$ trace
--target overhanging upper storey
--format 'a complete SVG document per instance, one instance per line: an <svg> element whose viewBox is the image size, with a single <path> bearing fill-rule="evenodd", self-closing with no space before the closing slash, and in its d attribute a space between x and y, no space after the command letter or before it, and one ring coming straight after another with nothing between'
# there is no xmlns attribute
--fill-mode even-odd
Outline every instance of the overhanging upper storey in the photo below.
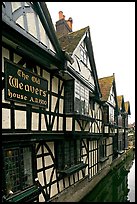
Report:
<svg viewBox="0 0 137 204"><path fill-rule="evenodd" d="M115 80L115 76L114 74L111 76L104 77L99 79L99 83L102 95L102 97L101 99L104 105L104 123L108 124L107 123L112 124L114 124L112 125L117 124L118 107L117 100L116 85Z"/></svg>
<svg viewBox="0 0 137 204"><path fill-rule="evenodd" d="M51 69L64 69L65 60L68 60L66 54L62 50L58 42L49 12L45 2L3 2L2 7L2 42L8 45L19 52L30 57L33 60L39 61L43 65L47 62L51 62L54 66L48 67Z"/></svg>

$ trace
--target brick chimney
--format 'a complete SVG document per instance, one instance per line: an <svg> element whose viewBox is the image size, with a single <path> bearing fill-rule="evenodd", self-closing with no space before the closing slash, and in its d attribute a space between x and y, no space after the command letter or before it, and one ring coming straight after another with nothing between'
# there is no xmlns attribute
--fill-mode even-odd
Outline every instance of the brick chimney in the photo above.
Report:
<svg viewBox="0 0 137 204"><path fill-rule="evenodd" d="M59 11L59 20L57 21L55 27L56 25L56 32L59 37L66 34L70 32L72 32L72 25L73 21L71 17L67 20L65 20L65 16L62 11Z"/></svg>
<svg viewBox="0 0 137 204"><path fill-rule="evenodd" d="M69 19L67 21L68 26L71 28L72 31L72 25L73 21L71 17L69 17Z"/></svg>

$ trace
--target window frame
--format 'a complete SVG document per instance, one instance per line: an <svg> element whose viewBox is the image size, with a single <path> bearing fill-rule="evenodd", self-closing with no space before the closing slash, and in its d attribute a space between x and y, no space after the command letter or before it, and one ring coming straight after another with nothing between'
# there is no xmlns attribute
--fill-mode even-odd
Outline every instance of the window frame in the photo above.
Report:
<svg viewBox="0 0 137 204"><path fill-rule="evenodd" d="M80 162L81 164L81 140L77 139L78 140L69 140L57 141L55 144L55 150L56 166L58 171L63 171L79 164ZM68 146L68 151L67 149Z"/></svg>
<svg viewBox="0 0 137 204"><path fill-rule="evenodd" d="M36 176L35 165L35 158L33 154L34 148L35 147L31 144L25 144L27 145L11 146L7 147L3 147L3 153L2 151L3 157L3 178L4 178L2 182L3 184L4 189L3 192L4 195L8 196L8 194L9 190L11 190L13 193L13 195L19 192L31 187L33 185L34 185L35 180ZM6 168L6 152L8 153L9 151L9 156L7 156L7 161L9 160L13 161L14 165L16 165L15 161L15 159L18 164L18 173L19 173L17 178L19 182L19 185L15 185L18 183L11 184L11 185L13 189L10 189L8 190L8 184L6 184L6 170L8 174L11 170L9 168L8 172ZM31 173L30 174L28 178L30 177L30 184L27 185L27 183L25 183L25 177L26 179L24 164L25 159L23 158L26 153L27 152L23 152L26 148L26 151L28 147L29 149L29 158L31 161L31 165L30 163L29 170L31 171L26 170L27 173ZM17 166L12 170L17 170ZM11 175L11 177L13 178L14 176L15 175ZM15 156L15 152L16 150L16 154ZM20 155L21 153L22 151L22 155ZM29 181L27 180L26 180L27 182ZM28 157L27 160L28 162ZM22 161L21 159L22 157ZM23 179L24 177L24 181ZM24 185L26 184L26 186Z"/></svg>
<svg viewBox="0 0 137 204"><path fill-rule="evenodd" d="M100 162L103 162L107 160L108 159L107 152L106 138L102 138L104 139L100 140L99 152Z"/></svg>
<svg viewBox="0 0 137 204"><path fill-rule="evenodd" d="M82 62L87 66L88 61L88 57L87 50L84 48L86 48L86 44L84 43L83 42L80 46L80 58L81 62Z"/></svg>
<svg viewBox="0 0 137 204"><path fill-rule="evenodd" d="M74 110L76 113L83 114L89 114L89 91L87 87L83 85L80 81L76 80L75 79L74 95L75 100L74 101Z"/></svg>
<svg viewBox="0 0 137 204"><path fill-rule="evenodd" d="M104 124L108 124L109 122L109 106L107 105L106 104L103 108L103 118Z"/></svg>

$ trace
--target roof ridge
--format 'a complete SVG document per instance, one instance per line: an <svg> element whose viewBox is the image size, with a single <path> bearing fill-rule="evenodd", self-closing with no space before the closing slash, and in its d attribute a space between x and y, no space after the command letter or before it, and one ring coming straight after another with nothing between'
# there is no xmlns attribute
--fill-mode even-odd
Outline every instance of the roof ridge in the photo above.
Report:
<svg viewBox="0 0 137 204"><path fill-rule="evenodd" d="M85 30L89 28L89 26L85 26L87 27L84 27L75 31L70 32L67 34L72 34L73 33L81 31L79 30L84 30L85 28Z"/></svg>
<svg viewBox="0 0 137 204"><path fill-rule="evenodd" d="M97 79L103 79L113 77L115 76L111 75L109 76L107 76L99 78Z"/></svg>
<svg viewBox="0 0 137 204"><path fill-rule="evenodd" d="M89 26L85 26L87 27L81 28L81 29L74 32L70 32L66 34L59 37L58 38L59 41L61 45L62 49L63 49L69 53L72 53L75 49L79 42L83 37L86 32L89 28Z"/></svg>
<svg viewBox="0 0 137 204"><path fill-rule="evenodd" d="M85 27L75 31L70 32L59 37L57 38L59 39L65 36L67 36L73 34L82 30L83 30L87 31L85 30L89 28L89 26L87 26Z"/></svg>

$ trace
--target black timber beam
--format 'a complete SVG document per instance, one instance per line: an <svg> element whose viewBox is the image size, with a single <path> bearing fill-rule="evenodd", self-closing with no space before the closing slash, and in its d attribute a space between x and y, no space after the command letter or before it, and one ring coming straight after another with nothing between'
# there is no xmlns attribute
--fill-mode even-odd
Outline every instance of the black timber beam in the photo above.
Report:
<svg viewBox="0 0 137 204"><path fill-rule="evenodd" d="M17 144L24 142L29 142L31 143L43 141L52 141L65 139L65 134L63 132L59 133L55 132L56 133L52 132L35 132L25 133L22 132L18 133L2 133L2 141L3 145L6 144L4 145L19 143Z"/></svg>
<svg viewBox="0 0 137 204"><path fill-rule="evenodd" d="M62 50L57 38L53 24L51 19L50 14L48 10L47 6L45 2L33 2L34 7L35 5L35 10L36 10L42 23L44 28L45 28L46 33L47 33L49 38L54 46L55 49L63 63L65 64L65 54Z"/></svg>
<svg viewBox="0 0 137 204"><path fill-rule="evenodd" d="M36 61L40 64L44 66L45 66L46 63L44 62L49 61L47 62L54 64L56 67L57 65L59 69L62 69L63 64L62 63L62 62L55 53L52 52L47 49L46 46L42 46L42 44L38 43L37 40L28 35L24 35L26 34L19 29L20 30L18 30L13 27L9 26L7 23L3 22L2 23L2 37L3 35L2 41L9 43L11 47L21 54L27 57L31 58L31 59Z"/></svg>
<svg viewBox="0 0 137 204"><path fill-rule="evenodd" d="M96 89L97 94L99 98L102 96L99 85L98 80L98 78L96 68L94 57L93 49L91 41L91 40L88 36L85 38L85 42L87 46L87 49L89 53L89 59L91 67L92 67L95 79Z"/></svg>

